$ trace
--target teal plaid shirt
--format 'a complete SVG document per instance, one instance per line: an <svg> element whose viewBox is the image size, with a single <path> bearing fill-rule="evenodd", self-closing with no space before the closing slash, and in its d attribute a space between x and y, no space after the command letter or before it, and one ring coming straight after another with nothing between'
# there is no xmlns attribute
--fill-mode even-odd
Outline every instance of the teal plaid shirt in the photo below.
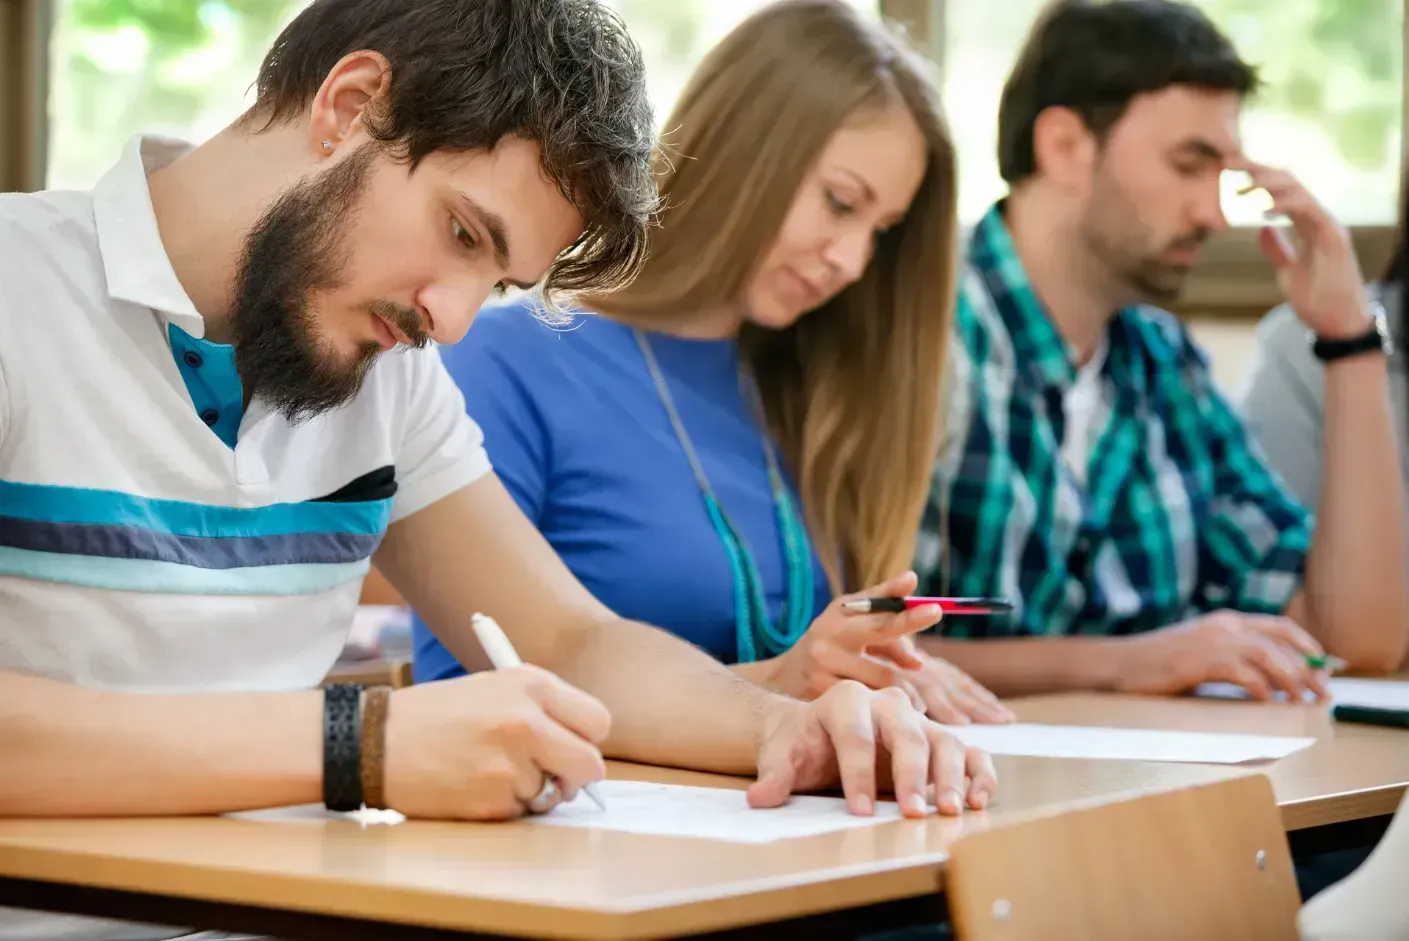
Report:
<svg viewBox="0 0 1409 941"><path fill-rule="evenodd" d="M950 618L939 629L949 636L1121 634L1154 629L1220 607L1260 613L1282 613L1301 584L1313 520L1267 466L1237 414L1214 386L1206 361L1175 316L1153 308L1126 308L1111 320L1092 424L1085 486L1062 457L1064 395L1077 376L1068 346L1053 326L1027 279L998 204L977 225L962 275L950 369L945 436L917 546L916 568L926 593L1004 596L1017 604L1010 618Z"/></svg>

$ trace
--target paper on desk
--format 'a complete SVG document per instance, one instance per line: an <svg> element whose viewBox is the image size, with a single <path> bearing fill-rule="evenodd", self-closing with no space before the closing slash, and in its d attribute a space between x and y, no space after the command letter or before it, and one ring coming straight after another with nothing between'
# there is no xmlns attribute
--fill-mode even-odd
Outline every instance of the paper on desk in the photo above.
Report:
<svg viewBox="0 0 1409 941"><path fill-rule="evenodd" d="M764 810L750 808L742 790L607 780L595 786L607 807L604 812L582 794L571 804L560 805L549 814L526 819L533 825L590 828L653 835L701 838L740 843L765 843L872 825L901 817L897 803L878 800L872 818L850 815L843 798L818 796L794 796L782 807Z"/></svg>
<svg viewBox="0 0 1409 941"><path fill-rule="evenodd" d="M1334 703L1385 709L1409 710L1409 682L1372 679L1344 678L1333 678L1328 683Z"/></svg>
<svg viewBox="0 0 1409 941"><path fill-rule="evenodd" d="M1312 744L1315 739L1234 734L1047 725L1019 723L1008 725L978 725L947 728L968 745L981 748L995 755L1227 764L1282 758Z"/></svg>
<svg viewBox="0 0 1409 941"><path fill-rule="evenodd" d="M706 838L720 841L757 844L868 826L902 817L894 801L877 801L873 817L851 816L842 797L794 796L781 808L762 810L750 809L742 790L606 780L594 786L606 805L605 812L583 794L570 804L561 805L546 815L521 818L527 824L600 829L651 835ZM363 811L341 814L325 811L321 805L303 805L227 815L243 819L267 822L323 821L333 817L353 819L367 825L402 823L406 818L393 811Z"/></svg>
<svg viewBox="0 0 1409 941"><path fill-rule="evenodd" d="M1328 679L1327 685L1333 702L1348 705L1393 709L1409 709L1409 682L1374 679L1341 677ZM1210 683L1201 685L1195 689L1195 695L1206 698L1233 699L1245 700L1250 697L1243 687L1229 683ZM1285 702L1287 697L1284 693L1277 692L1276 701ZM1314 696L1308 692L1305 699L1309 703L1315 701Z"/></svg>

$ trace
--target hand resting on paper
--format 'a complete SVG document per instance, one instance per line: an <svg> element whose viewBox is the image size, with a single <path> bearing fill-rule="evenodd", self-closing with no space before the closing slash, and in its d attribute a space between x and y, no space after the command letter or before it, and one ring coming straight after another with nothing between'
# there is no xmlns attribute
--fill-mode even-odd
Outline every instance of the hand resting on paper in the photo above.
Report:
<svg viewBox="0 0 1409 941"><path fill-rule="evenodd" d="M388 710L385 759L386 796L391 808L409 817L490 821L522 817L549 773L559 781L562 800L571 801L582 786L606 777L600 745L610 732L610 714L599 701L540 668L522 666L396 690ZM906 694L895 688L877 691L844 679L810 704L779 698L767 714L757 760L758 779L747 794L752 807L779 807L793 794L841 787L854 814L871 815L878 794L892 790L905 816L924 816L931 798L941 814L960 814L965 806L982 810L996 793L997 777L988 754L964 744L916 711Z"/></svg>
<svg viewBox="0 0 1409 941"><path fill-rule="evenodd" d="M957 738L916 711L906 693L894 687L877 691L851 680L841 680L810 704L796 703L770 720L758 757L758 781L747 791L750 805L761 808L781 806L791 794L841 787L854 814L872 815L878 793L891 788L904 816L925 816L930 796L941 814L958 815L967 807L983 810L997 791L997 779L990 756L981 750L964 746Z"/></svg>
<svg viewBox="0 0 1409 941"><path fill-rule="evenodd" d="M954 665L918 650L910 636L936 624L942 616L937 606L924 606L901 613L855 614L843 609L846 601L870 597L899 597L914 594L918 577L911 571L889 581L854 594L838 597L817 617L793 649L759 666L766 672L744 673L767 687L807 701L816 698L841 680L855 680L874 689L897 688L910 697L916 708L939 723L958 725L974 722L997 723L1014 721L1014 714L989 691Z"/></svg>
<svg viewBox="0 0 1409 941"><path fill-rule="evenodd" d="M1270 702L1281 692L1292 702L1302 702L1308 690L1318 701L1327 697L1326 672L1309 666L1305 656L1325 653L1314 638L1288 618L1219 611L1168 627L1122 640L1116 689L1120 692L1161 695L1183 694L1204 683L1232 683L1245 688L1253 699Z"/></svg>

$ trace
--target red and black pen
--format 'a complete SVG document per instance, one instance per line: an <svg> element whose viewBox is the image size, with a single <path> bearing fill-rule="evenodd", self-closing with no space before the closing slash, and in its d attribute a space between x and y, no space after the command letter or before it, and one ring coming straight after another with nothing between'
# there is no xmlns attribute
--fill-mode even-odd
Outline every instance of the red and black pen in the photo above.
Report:
<svg viewBox="0 0 1409 941"><path fill-rule="evenodd" d="M1005 599L977 597L961 598L908 596L903 597L867 598L844 602L842 606L844 610L855 613L900 613L910 609L930 605L938 606L943 614L966 615L988 615L1010 613L1014 605Z"/></svg>

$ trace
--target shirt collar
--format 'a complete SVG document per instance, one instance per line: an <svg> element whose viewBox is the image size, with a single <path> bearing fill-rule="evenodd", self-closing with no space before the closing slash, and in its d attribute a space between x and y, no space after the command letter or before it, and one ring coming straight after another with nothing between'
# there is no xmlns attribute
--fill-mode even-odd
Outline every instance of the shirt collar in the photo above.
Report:
<svg viewBox="0 0 1409 941"><path fill-rule="evenodd" d="M1017 365L1041 387L1056 387L1061 390L1069 389L1076 379L1075 351L1060 333L1030 282L1003 214L1003 200L999 200L980 219L969 242L969 264L982 280L1012 342ZM1109 322L1102 342L1106 347L1106 364L1124 362L1122 343L1129 333L1124 326L1128 309L1123 309Z"/></svg>
<svg viewBox="0 0 1409 941"><path fill-rule="evenodd" d="M204 321L175 274L160 236L148 184L149 175L194 148L190 143L170 138L139 136L130 140L118 162L102 177L93 190L96 229L110 297L152 310L194 337L204 337Z"/></svg>

